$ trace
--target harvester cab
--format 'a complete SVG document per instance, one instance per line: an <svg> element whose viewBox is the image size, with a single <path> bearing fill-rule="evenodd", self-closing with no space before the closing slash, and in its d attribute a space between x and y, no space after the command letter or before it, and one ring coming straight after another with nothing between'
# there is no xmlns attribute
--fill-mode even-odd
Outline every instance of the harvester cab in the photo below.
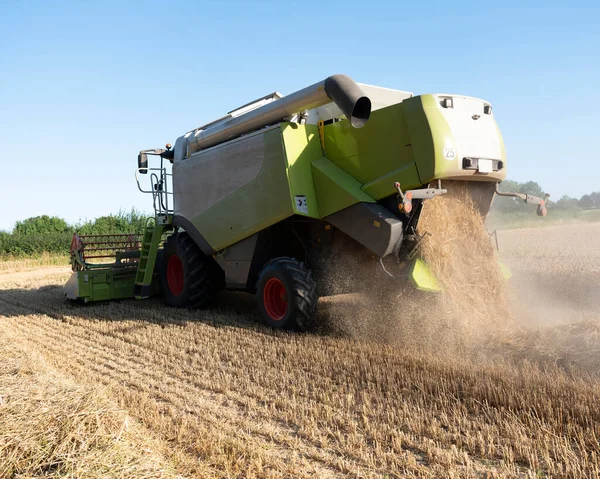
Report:
<svg viewBox="0 0 600 479"><path fill-rule="evenodd" d="M545 214L545 199L514 193L499 193L497 186L506 176L507 161L503 141L489 102L465 96L442 94L414 95L408 92L355 83L346 75L335 75L285 97L276 92L239 107L223 117L183 134L170 148L140 151L136 176L139 190L152 195L155 212L128 263L127 288L130 297L144 298L159 291L170 306L192 308L206 305L224 288L255 293L263 320L274 327L308 329L314 324L318 295L327 293L327 272L337 267L340 253L394 277L408 274L419 289L437 290L436 281L417 253L425 235L416 233L425 202L459 188L466 189L481 215L486 217L495 194L513 196L538 205L538 214ZM121 294L105 286L114 281L113 272L121 271L120 259L98 267L83 256L94 244L84 237L71 248L77 267L69 297L91 301ZM151 187L141 187L139 175L149 175ZM149 167L148 155L160 158L159 167ZM164 162L173 163L169 172Z"/></svg>

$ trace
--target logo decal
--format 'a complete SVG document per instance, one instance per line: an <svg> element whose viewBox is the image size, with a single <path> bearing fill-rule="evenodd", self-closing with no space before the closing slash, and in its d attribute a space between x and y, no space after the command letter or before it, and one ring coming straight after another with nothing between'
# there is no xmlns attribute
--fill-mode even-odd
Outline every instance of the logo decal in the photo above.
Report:
<svg viewBox="0 0 600 479"><path fill-rule="evenodd" d="M307 203L306 196L302 195L297 195L296 194L295 199L296 210L301 213L308 214L308 205Z"/></svg>

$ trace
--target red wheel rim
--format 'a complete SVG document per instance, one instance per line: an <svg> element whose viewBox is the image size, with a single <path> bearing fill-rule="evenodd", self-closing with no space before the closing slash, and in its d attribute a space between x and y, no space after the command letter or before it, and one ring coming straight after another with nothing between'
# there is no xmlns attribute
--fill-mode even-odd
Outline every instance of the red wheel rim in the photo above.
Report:
<svg viewBox="0 0 600 479"><path fill-rule="evenodd" d="M178 255L173 255L169 257L167 268L167 280L169 289L174 296L178 296L182 293L184 285L184 273L182 261Z"/></svg>
<svg viewBox="0 0 600 479"><path fill-rule="evenodd" d="M263 300L266 312L273 320L278 321L284 318L288 309L288 301L285 286L282 281L276 278L270 278L266 283L263 290Z"/></svg>

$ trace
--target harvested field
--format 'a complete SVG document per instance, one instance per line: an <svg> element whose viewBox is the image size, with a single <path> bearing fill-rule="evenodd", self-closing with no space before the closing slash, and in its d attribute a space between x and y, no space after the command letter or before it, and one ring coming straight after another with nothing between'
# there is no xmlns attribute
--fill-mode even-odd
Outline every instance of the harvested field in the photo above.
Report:
<svg viewBox="0 0 600 479"><path fill-rule="evenodd" d="M160 450L169 446L152 439L151 432L143 428L123 410L107 397L101 388L85 386L77 383L47 365L42 357L31 351L21 349L10 333L0 337L0 411L2 436L0 440L0 477L74 477L107 476L132 478L177 477L174 468L161 457Z"/></svg>
<svg viewBox="0 0 600 479"><path fill-rule="evenodd" d="M32 414L20 420L13 405L27 404L27 397L49 402L59 415L58 393L66 389L64 409L73 409L73 398L101 388L99 403L86 404L85 409L115 411L106 425L89 433L104 436L86 450L69 450L89 465L85 470L51 469L56 477L149 477L168 477L173 472L188 477L600 477L600 366L599 359L600 297L600 225L582 225L573 233L572 227L500 232L500 253L514 273L511 307L520 314L514 331L495 342L464 348L436 348L434 338L445 333L430 327L429 344L395 340L403 334L401 322L393 333L375 342L368 334L357 337L325 329L315 334L281 333L262 327L251 301L240 295L224 294L215 307L204 311L172 310L157 299L139 302L132 300L78 307L64 302L61 289L70 272L67 267L15 272L14 268L0 273L0 360L33 362L34 374L15 375L15 368L0 368L0 472L9 470L9 477L28 477L46 474L37 457L23 455L9 463L4 452L16 450L11 439L43 423L46 409L27 405ZM348 321L365 310L354 306L360 297L322 301L330 322L342 311ZM122 468L130 476L97 468L92 458L117 448ZM125 444L116 441L115 426L131 421ZM378 320L356 316L363 331ZM151 450L143 459L138 451Z"/></svg>

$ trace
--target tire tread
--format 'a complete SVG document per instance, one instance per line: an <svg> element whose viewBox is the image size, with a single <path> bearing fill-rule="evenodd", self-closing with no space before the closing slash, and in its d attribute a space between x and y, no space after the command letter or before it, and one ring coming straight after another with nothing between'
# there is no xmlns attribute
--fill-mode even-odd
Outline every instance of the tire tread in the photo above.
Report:
<svg viewBox="0 0 600 479"><path fill-rule="evenodd" d="M183 232L179 232L168 237L165 250L175 248L183 261L187 264L188 277L184 279L188 285L187 296L185 303L176 305L180 307L195 308L200 308L213 300L220 289L221 284L216 276L217 270L212 268L211 261L215 261L212 257L205 255L187 233ZM173 241L177 245L172 245Z"/></svg>
<svg viewBox="0 0 600 479"><path fill-rule="evenodd" d="M314 280L310 271L303 262L290 257L279 257L269 260L263 267L259 275L259 282L264 273L271 269L275 269L287 273L293 282L293 300L296 312L295 317L295 322L297 327L304 331L314 328L316 320L316 310L318 301L317 288L317 284ZM259 287L257 282L257 292Z"/></svg>

